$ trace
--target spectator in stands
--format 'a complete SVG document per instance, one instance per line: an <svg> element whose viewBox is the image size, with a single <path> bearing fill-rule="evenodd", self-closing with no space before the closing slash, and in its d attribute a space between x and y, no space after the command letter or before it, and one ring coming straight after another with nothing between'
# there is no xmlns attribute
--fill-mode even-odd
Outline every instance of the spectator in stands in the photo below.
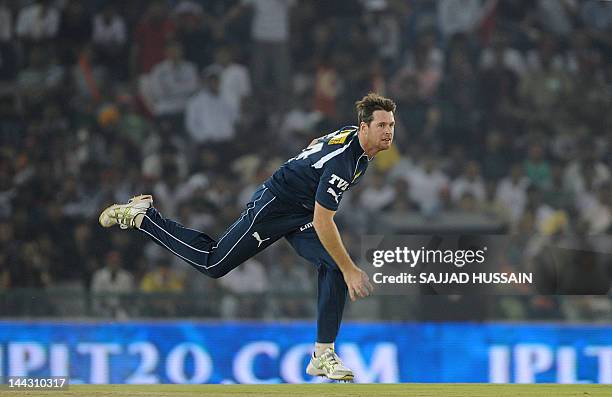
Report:
<svg viewBox="0 0 612 397"><path fill-rule="evenodd" d="M600 187L597 192L597 196L594 198L593 202L589 207L585 209L581 215L582 219L587 223L588 233L597 235L598 234L609 234L612 230L612 184L609 182Z"/></svg>
<svg viewBox="0 0 612 397"><path fill-rule="evenodd" d="M553 208L567 210L574 204L574 195L564 186L563 175L563 166L561 162L556 161L551 163L551 177L550 184L543 189L543 196L544 202L552 206Z"/></svg>
<svg viewBox="0 0 612 397"><path fill-rule="evenodd" d="M386 208L390 206L395 199L395 190L392 185L385 183L384 175L378 172L377 172L370 176L371 180L361 193L359 199L359 205L367 211L374 212L374 213L385 210Z"/></svg>
<svg viewBox="0 0 612 397"><path fill-rule="evenodd" d="M95 53L99 62L110 70L113 76L115 76L119 79L124 80L128 77L128 67L127 60L128 56L127 47L127 29L123 16L117 12L115 5L111 2L106 2L101 11L94 16L93 21L93 28L92 41Z"/></svg>
<svg viewBox="0 0 612 397"><path fill-rule="evenodd" d="M553 39L543 38L538 51L538 61L530 65L527 71L522 77L519 86L519 95L524 112L522 116L531 122L540 122L549 125L553 125L564 99L571 96L572 88L572 82L568 75L562 67L554 65L555 53L554 44L548 42Z"/></svg>
<svg viewBox="0 0 612 397"><path fill-rule="evenodd" d="M450 191L453 202L457 203L469 194L470 197L477 202L483 202L485 199L485 186L481 176L481 170L479 164L474 161L469 161L466 165L462 175L451 183Z"/></svg>
<svg viewBox="0 0 612 397"><path fill-rule="evenodd" d="M413 167L406 175L406 180L409 186L410 198L413 202L417 204L422 214L434 215L445 207L448 195L450 180L439 167L437 160L433 157L427 157L420 166Z"/></svg>
<svg viewBox="0 0 612 397"><path fill-rule="evenodd" d="M217 65L212 65L203 72L205 82L205 86L198 94L194 96L188 101L185 121L187 131L195 143L201 144L208 142L223 142L233 139L235 135L235 125L238 120L238 114L236 114L233 107L221 96L220 87L220 82L221 68Z"/></svg>
<svg viewBox="0 0 612 397"><path fill-rule="evenodd" d="M132 274L123 269L123 258L120 252L112 250L106 254L104 267L98 270L93 274L91 287L91 291L94 295L93 306L94 310L98 315L107 316L114 318L126 318L130 316L127 307L125 306L121 295L131 293L134 287L134 282Z"/></svg>
<svg viewBox="0 0 612 397"><path fill-rule="evenodd" d="M529 145L527 158L524 163L524 168L525 174L531 183L537 186L541 189L547 188L550 185L551 177L550 167L548 161L546 160L543 146L539 143L534 143Z"/></svg>
<svg viewBox="0 0 612 397"><path fill-rule="evenodd" d="M222 46L217 49L215 53L215 64L221 67L220 75L219 90L221 98L232 107L234 114L240 115L243 101L251 95L251 81L249 71L246 67L236 62L235 49L231 46Z"/></svg>
<svg viewBox="0 0 612 397"><path fill-rule="evenodd" d="M134 31L134 38L131 57L132 61L132 76L149 73L155 65L163 61L166 54L165 49L168 42L174 39L176 29L173 21L167 15L167 11L162 1L155 0L149 3L148 8Z"/></svg>
<svg viewBox="0 0 612 397"><path fill-rule="evenodd" d="M523 214L526 203L527 195L527 188L529 185L529 181L524 175L522 164L514 164L510 170L510 174L501 180L498 185L495 196L496 197L496 201L500 203L510 215L510 222L512 226L516 226L521 218Z"/></svg>
<svg viewBox="0 0 612 397"><path fill-rule="evenodd" d="M288 149L299 150L304 147L304 142L308 142L308 139L313 136L323 118L322 114L318 111L314 110L312 100L310 93L303 93L292 98L293 103L285 115L279 130L279 135Z"/></svg>
<svg viewBox="0 0 612 397"><path fill-rule="evenodd" d="M546 30L558 36L563 37L567 37L572 29L572 19L577 11L577 3L569 0L537 0L538 21L544 26Z"/></svg>
<svg viewBox="0 0 612 397"><path fill-rule="evenodd" d="M49 265L49 259L44 257L41 251L41 247L37 241L28 241L20 246L17 259L12 269L11 278L13 287L43 289L52 284L52 280Z"/></svg>
<svg viewBox="0 0 612 397"><path fill-rule="evenodd" d="M155 268L144 275L140 283L140 290L147 294L154 294L154 297L146 297L143 302L141 311L143 315L167 317L176 316L178 309L178 301L167 294L180 293L184 288L184 280L171 266L169 258L163 256L156 261Z"/></svg>
<svg viewBox="0 0 612 397"><path fill-rule="evenodd" d="M51 0L37 0L33 3L22 8L17 15L15 27L17 37L23 40L27 43L39 43L46 42L56 37L60 22L60 11L53 5Z"/></svg>
<svg viewBox="0 0 612 397"><path fill-rule="evenodd" d="M446 40L457 33L472 33L476 31L482 21L490 11L496 5L496 0L488 0L485 2L482 0L441 0L437 2L438 21L438 25L441 32Z"/></svg>
<svg viewBox="0 0 612 397"><path fill-rule="evenodd" d="M197 70L194 64L184 59L182 48L178 42L171 42L166 45L166 59L154 66L151 72L150 77L152 100L154 107L153 111L154 115L160 118L168 119L177 127L182 125L183 115L189 98L198 90L199 82Z"/></svg>
<svg viewBox="0 0 612 397"><path fill-rule="evenodd" d="M596 148L594 147L592 142L584 142L581 146L578 157L568 164L564 172L564 185L567 190L573 194L579 194L587 189L587 185L586 178L590 178L593 184L597 187L610 180L612 175L608 166L597 158Z"/></svg>

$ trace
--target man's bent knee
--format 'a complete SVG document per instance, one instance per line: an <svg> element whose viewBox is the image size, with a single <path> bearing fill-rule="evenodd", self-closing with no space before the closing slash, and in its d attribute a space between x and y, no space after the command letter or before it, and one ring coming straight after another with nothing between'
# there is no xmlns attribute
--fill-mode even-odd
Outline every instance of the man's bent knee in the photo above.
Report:
<svg viewBox="0 0 612 397"><path fill-rule="evenodd" d="M214 266L206 270L206 274L210 277L214 279L217 279L222 277L228 273L229 271L233 269L233 268L226 269L226 268Z"/></svg>

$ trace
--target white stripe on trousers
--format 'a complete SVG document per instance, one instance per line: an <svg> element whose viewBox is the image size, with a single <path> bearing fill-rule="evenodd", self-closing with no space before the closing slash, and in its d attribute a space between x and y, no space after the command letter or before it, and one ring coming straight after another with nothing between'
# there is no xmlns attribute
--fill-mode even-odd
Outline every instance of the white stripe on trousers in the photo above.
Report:
<svg viewBox="0 0 612 397"><path fill-rule="evenodd" d="M262 206L259 210L255 215L253 220L245 232L236 242L224 256L216 263L210 266L198 264L190 260L179 254L150 233L143 229L138 229L146 233L157 241L163 246L176 255L182 259L199 267L202 267L206 269L209 269L219 264L226 258L249 231L253 225L257 217L262 210L269 204L274 201L276 197L272 197L272 199ZM189 248L201 253L211 253L208 251L200 250L190 245L179 239L158 225L150 218L145 214L144 216L153 224L173 238Z"/></svg>
<svg viewBox="0 0 612 397"><path fill-rule="evenodd" d="M170 236L176 240L183 244L189 248L191 248L196 251L202 253L208 253L212 252L198 249L190 245L179 239L166 230L161 227L152 219L145 214L144 216L156 226ZM247 209L244 215L229 229L215 245L213 249L217 247L223 238L225 238L231 231L248 213L250 209L254 208L256 202L262 198L267 188L266 187L258 199L254 200L253 207ZM194 231L199 232L199 231L192 229L188 229Z"/></svg>

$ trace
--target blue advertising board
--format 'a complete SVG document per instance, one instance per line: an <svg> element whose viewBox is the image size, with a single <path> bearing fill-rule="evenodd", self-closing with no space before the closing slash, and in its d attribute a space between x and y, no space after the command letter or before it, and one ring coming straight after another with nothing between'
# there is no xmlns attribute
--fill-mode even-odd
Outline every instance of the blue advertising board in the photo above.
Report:
<svg viewBox="0 0 612 397"><path fill-rule="evenodd" d="M180 321L158 322L82 323L2 321L0 325L0 376L69 376L72 383L282 383L321 382L303 373L309 358L315 333L314 324L307 322L280 323L236 322L211 323ZM612 383L612 325L513 324L461 323L348 323L343 325L337 346L340 355L356 374L356 382L483 382L506 383Z"/></svg>

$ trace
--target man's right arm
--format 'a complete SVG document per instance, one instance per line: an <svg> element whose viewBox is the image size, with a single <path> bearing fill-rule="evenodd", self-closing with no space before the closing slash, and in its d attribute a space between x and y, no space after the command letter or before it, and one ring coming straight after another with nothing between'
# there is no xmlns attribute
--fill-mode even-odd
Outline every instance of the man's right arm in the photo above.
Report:
<svg viewBox="0 0 612 397"><path fill-rule="evenodd" d="M367 274L357 267L350 257L341 239L340 234L333 218L336 212L324 207L317 202L315 202L313 225L318 237L324 247L338 266L342 273L348 288L350 298L354 301L359 297L365 297L371 294L373 287L369 281Z"/></svg>

